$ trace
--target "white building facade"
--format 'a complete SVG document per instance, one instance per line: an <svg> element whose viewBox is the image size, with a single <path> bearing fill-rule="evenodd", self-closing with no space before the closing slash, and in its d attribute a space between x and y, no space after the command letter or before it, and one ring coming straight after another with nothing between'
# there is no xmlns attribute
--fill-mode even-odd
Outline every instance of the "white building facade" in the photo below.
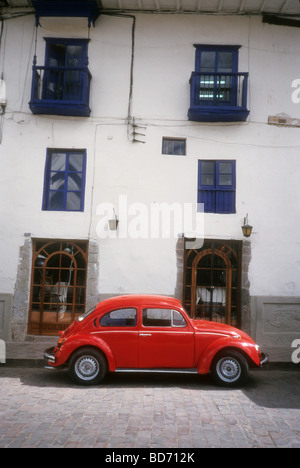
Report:
<svg viewBox="0 0 300 468"><path fill-rule="evenodd" d="M60 1L2 2L0 61L1 84L0 171L1 186L0 267L0 339L21 341L57 334L78 315L104 298L120 294L147 293L175 296L181 299L191 316L232 324L249 332L267 351L274 362L291 360L293 340L300 338L300 199L299 195L300 107L299 1L218 2L125 0L76 2ZM244 237L241 227L248 223L253 227L250 237ZM109 226L109 220L117 219L117 226Z"/></svg>

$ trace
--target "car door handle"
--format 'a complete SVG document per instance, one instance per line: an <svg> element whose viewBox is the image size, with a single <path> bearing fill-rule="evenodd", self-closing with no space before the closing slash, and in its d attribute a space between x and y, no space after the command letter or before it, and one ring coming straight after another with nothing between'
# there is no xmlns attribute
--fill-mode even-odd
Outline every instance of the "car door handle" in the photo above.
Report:
<svg viewBox="0 0 300 468"><path fill-rule="evenodd" d="M148 333L140 333L139 336L152 336L152 334Z"/></svg>

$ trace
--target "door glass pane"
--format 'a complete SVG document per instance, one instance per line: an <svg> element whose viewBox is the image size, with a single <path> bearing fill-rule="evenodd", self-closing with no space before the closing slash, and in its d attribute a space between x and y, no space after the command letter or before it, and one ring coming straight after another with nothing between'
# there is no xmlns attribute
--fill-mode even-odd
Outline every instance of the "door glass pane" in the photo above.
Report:
<svg viewBox="0 0 300 468"><path fill-rule="evenodd" d="M218 55L218 72L229 72L229 74L232 70L232 52L219 52Z"/></svg>
<svg viewBox="0 0 300 468"><path fill-rule="evenodd" d="M65 66L65 64L66 46L63 44L50 44L49 47L49 52L48 61L47 65L51 67Z"/></svg>
<svg viewBox="0 0 300 468"><path fill-rule="evenodd" d="M215 66L216 52L212 51L203 51L201 54L201 71L206 72L215 72Z"/></svg>
<svg viewBox="0 0 300 468"><path fill-rule="evenodd" d="M67 57L66 66L73 67L80 67L83 65L82 62L82 56L83 50L82 46L78 45L69 45L67 48Z"/></svg>
<svg viewBox="0 0 300 468"><path fill-rule="evenodd" d="M86 267L86 256L87 244L80 243L80 249L78 245L62 241L58 242L48 243L36 242L33 248L36 253L36 258L34 264L34 275L32 288L31 305L31 320L29 325L31 333L35 334L56 335L59 330L63 330L74 320L76 313L83 312L85 297L85 281L81 288L78 284L78 273L77 264L81 265L80 275L85 277ZM79 303L75 303L75 292L77 300L81 299Z"/></svg>

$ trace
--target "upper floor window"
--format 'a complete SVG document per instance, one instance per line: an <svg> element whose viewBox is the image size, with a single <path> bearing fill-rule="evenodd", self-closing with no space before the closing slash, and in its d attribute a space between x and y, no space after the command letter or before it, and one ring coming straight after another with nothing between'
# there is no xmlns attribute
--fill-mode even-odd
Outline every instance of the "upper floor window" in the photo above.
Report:
<svg viewBox="0 0 300 468"><path fill-rule="evenodd" d="M191 103L189 111L189 119L200 121L236 121L245 120L250 112L247 109L247 91L248 73L238 73L238 53L240 46L229 46L195 45L196 49L195 70L192 74L190 82L191 84Z"/></svg>
<svg viewBox="0 0 300 468"><path fill-rule="evenodd" d="M88 69L88 39L67 39L45 38L46 44L45 59L44 66L33 66L33 72L32 91L30 105L31 110L35 114L46 114L80 116L90 116L89 100L91 75Z"/></svg>
<svg viewBox="0 0 300 468"><path fill-rule="evenodd" d="M48 149L46 161L45 172L43 210L62 211L84 211L84 206L85 179L86 163L86 154L85 150L67 150Z"/></svg>
<svg viewBox="0 0 300 468"><path fill-rule="evenodd" d="M209 213L235 213L236 209L236 174L235 161L222 161L200 160L198 163L198 203L204 204L204 212Z"/></svg>
<svg viewBox="0 0 300 468"><path fill-rule="evenodd" d="M221 105L225 103L235 105L236 101L235 84L236 78L234 74L237 73L238 63L238 47L222 47L202 46L196 48L196 71L200 73L199 80L199 94L198 96L199 102L204 102L209 105Z"/></svg>
<svg viewBox="0 0 300 468"><path fill-rule="evenodd" d="M162 154L171 155L180 155L178 156L186 155L186 140L184 139L163 137L162 144Z"/></svg>

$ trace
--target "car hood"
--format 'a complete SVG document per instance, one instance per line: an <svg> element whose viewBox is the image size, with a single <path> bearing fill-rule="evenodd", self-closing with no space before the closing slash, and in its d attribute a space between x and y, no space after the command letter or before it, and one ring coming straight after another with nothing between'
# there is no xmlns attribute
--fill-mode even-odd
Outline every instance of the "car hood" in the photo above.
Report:
<svg viewBox="0 0 300 468"><path fill-rule="evenodd" d="M224 335L237 337L237 335L243 339L252 343L254 342L246 333L241 330L229 325L209 321L201 320L193 320L194 327L200 332L220 334Z"/></svg>

